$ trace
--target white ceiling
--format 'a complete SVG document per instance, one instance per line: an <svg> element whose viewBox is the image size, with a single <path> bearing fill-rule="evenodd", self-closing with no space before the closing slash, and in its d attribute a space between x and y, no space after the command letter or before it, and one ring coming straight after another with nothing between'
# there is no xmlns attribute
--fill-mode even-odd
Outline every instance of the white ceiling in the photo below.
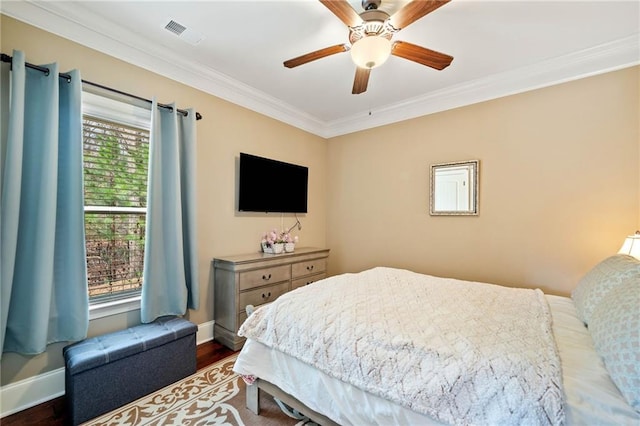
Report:
<svg viewBox="0 0 640 426"><path fill-rule="evenodd" d="M640 63L640 1L517 1L453 0L394 35L394 40L403 40L452 55L453 63L441 72L395 56L372 71L367 93L351 95L355 68L347 51L291 69L284 68L283 61L328 46L348 42L348 30L342 22L317 0L241 1L3 1L0 8L3 13L95 49L324 137L331 137L616 69ZM204 36L204 40L194 46L163 28L171 19ZM407 0L382 0L382 7L391 13L403 6ZM360 13L360 2L351 0L351 5Z"/></svg>

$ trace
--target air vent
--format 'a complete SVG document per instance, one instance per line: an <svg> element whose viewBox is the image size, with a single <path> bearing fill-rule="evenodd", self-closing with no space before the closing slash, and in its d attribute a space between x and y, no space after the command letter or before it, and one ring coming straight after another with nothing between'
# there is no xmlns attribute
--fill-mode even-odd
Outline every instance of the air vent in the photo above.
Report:
<svg viewBox="0 0 640 426"><path fill-rule="evenodd" d="M171 20L165 27L167 30L179 36L186 30L186 27L180 24L173 20Z"/></svg>
<svg viewBox="0 0 640 426"><path fill-rule="evenodd" d="M192 45L196 45L200 43L205 37L201 34L188 28L172 19L166 24L164 28L172 33L176 35L181 39Z"/></svg>

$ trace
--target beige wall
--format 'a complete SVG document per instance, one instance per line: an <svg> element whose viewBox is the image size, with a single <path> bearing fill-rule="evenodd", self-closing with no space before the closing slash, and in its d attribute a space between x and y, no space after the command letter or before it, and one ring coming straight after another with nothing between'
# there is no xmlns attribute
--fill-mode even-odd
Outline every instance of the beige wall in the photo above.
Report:
<svg viewBox="0 0 640 426"><path fill-rule="evenodd" d="M407 268L424 273L517 286L535 286L556 294L568 294L582 274L601 259L617 252L625 236L634 232L639 225L639 71L636 67L436 114L332 139L329 143L328 222L331 272L358 271L377 265ZM432 163L480 159L480 214L476 217L433 217L428 214L429 168Z"/></svg>
<svg viewBox="0 0 640 426"><path fill-rule="evenodd" d="M139 68L9 18L1 16L1 47L3 53L12 54L13 49L24 51L28 62L39 64L59 61L61 70L80 69L83 79L151 99L154 95L163 103L176 102L179 107L194 107L205 119L198 121L197 184L199 268L201 292L200 310L188 312L189 319L198 324L213 320L213 293L210 260L217 256L257 251L262 233L275 227L280 228L282 223L281 214L239 214L236 210L236 159L241 151L304 165L309 167L309 213L300 216L304 228L298 233L302 246L326 246L326 197L327 147L326 140ZM61 351L63 344L54 344L45 354L31 357L8 353L2 356L1 377L2 385L63 366ZM139 323L139 311L128 314L109 317L91 322L89 334L94 335L122 328ZM285 215L284 226L291 226L296 222L292 215Z"/></svg>

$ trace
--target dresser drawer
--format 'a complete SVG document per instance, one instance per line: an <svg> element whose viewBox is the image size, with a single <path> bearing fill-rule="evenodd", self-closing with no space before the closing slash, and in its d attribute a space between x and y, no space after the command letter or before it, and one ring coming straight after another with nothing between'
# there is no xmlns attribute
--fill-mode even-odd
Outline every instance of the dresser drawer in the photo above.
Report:
<svg viewBox="0 0 640 426"><path fill-rule="evenodd" d="M308 261L296 263L292 264L292 277L295 278L323 272L326 270L326 259L317 259Z"/></svg>
<svg viewBox="0 0 640 426"><path fill-rule="evenodd" d="M273 301L275 299L289 290L289 282L285 282L280 284L265 287L240 293L239 300L239 309L244 310L246 305L250 304L256 306Z"/></svg>
<svg viewBox="0 0 640 426"><path fill-rule="evenodd" d="M291 276L290 267L289 265L281 265L283 266L278 266L243 272L240 273L239 282L239 287L240 291L283 281L289 280Z"/></svg>
<svg viewBox="0 0 640 426"><path fill-rule="evenodd" d="M292 281L292 290L312 283L320 280L326 278L326 273L320 273L322 274L318 274L302 278L297 279Z"/></svg>

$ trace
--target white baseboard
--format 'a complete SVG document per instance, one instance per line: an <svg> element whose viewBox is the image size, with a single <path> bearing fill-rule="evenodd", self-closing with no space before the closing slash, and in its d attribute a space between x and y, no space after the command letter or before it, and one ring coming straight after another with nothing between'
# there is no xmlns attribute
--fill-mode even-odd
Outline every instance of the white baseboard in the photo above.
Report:
<svg viewBox="0 0 640 426"><path fill-rule="evenodd" d="M2 418L58 397L64 395L65 391L65 368L60 368L0 387L0 418ZM213 340L214 336L214 321L198 324L198 331L196 335L196 344L201 344Z"/></svg>
<svg viewBox="0 0 640 426"><path fill-rule="evenodd" d="M204 323L198 324L198 330L196 336L196 344L199 345L206 342L212 341L214 338L214 327L215 321L210 321Z"/></svg>
<svg viewBox="0 0 640 426"><path fill-rule="evenodd" d="M34 406L60 396L64 395L65 383L65 368L60 368L16 382L0 388L0 417L4 417Z"/></svg>

